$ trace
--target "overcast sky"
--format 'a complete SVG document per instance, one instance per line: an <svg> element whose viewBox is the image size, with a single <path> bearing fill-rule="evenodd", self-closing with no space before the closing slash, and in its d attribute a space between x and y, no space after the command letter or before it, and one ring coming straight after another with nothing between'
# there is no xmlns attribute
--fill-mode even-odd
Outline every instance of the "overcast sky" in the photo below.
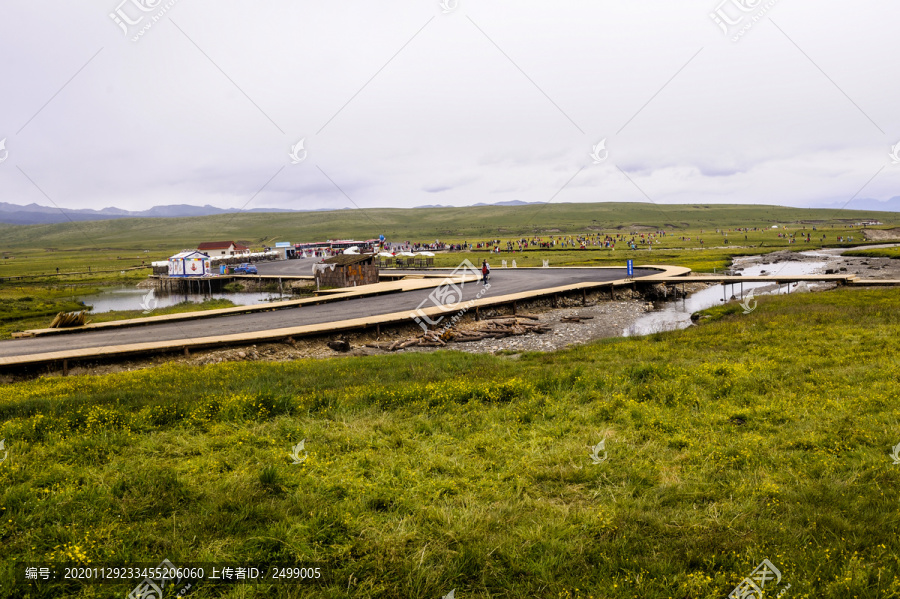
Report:
<svg viewBox="0 0 900 599"><path fill-rule="evenodd" d="M491 2L468 0L369 1L91 0L84 2L5 0L0 6L0 140L0 201L72 208L117 207L136 210L163 204L210 204L224 208L328 208L474 204L514 200L541 202L765 203L801 206L851 202L853 197L885 200L900 194L900 167L888 156L900 140L900 84L897 41L900 1L888 0L854 2L781 0L608 0Z"/></svg>

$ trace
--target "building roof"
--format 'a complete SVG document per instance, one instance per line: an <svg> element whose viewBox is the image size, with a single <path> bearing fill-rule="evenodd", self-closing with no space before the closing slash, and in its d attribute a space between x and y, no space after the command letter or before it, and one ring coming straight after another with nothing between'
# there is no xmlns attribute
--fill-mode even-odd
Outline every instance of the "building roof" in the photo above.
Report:
<svg viewBox="0 0 900 599"><path fill-rule="evenodd" d="M232 241L217 241L213 242L204 242L199 244L197 250L225 250L230 249L233 245L235 250L245 250L250 248L236 243Z"/></svg>
<svg viewBox="0 0 900 599"><path fill-rule="evenodd" d="M374 254L341 254L324 260L324 264L335 264L340 266L344 266L356 264L369 261L374 261Z"/></svg>
<svg viewBox="0 0 900 599"><path fill-rule="evenodd" d="M198 256L204 258L209 258L209 256L201 252L193 250L184 250L177 254L170 257L169 260L174 260L181 259L194 256Z"/></svg>

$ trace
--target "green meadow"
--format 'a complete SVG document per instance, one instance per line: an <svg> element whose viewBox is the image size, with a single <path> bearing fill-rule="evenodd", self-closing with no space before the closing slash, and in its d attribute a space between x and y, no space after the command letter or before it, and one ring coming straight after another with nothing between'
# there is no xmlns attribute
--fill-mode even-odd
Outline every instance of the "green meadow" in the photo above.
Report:
<svg viewBox="0 0 900 599"><path fill-rule="evenodd" d="M719 228L765 228L775 225L846 228L862 219L879 219L887 225L896 225L900 220L893 213L815 209L803 209L761 205L677 205L605 202L584 204L552 203L538 205L449 208L339 210L323 212L230 214L186 219L127 219L24 226L0 225L4 251L39 247L49 252L66 252L74 248L88 248L114 256L142 259L145 250L157 260L185 248L195 247L199 240L233 239L258 247L278 241L303 242L342 237L366 240L384 234L389 241L477 240L575 234L589 232L628 232L632 230L710 231Z"/></svg>
<svg viewBox="0 0 900 599"><path fill-rule="evenodd" d="M852 250L845 253L846 256L863 257L871 257L875 258L879 257L883 257L895 259L900 258L900 247L895 247L891 248L866 249L860 250Z"/></svg>
<svg viewBox="0 0 900 599"><path fill-rule="evenodd" d="M900 301L895 290L840 289L821 293L760 297L757 309L746 316L735 304L718 308L699 327L640 338L613 339L552 353L477 355L454 352L190 367L173 365L105 376L51 377L0 386L0 435L9 453L0 467L0 598L123 597L137 584L14 586L11 565L46 560L103 563L261 562L321 566L328 577L314 586L196 584L189 597L441 598L454 589L457 599L500 597L680 599L725 596L767 558L784 578L766 597L790 585L784 597L828 599L900 597L900 542L898 538L900 468L889 454L900 441ZM601 440L605 445L598 465L588 456ZM305 438L298 465L289 454Z"/></svg>

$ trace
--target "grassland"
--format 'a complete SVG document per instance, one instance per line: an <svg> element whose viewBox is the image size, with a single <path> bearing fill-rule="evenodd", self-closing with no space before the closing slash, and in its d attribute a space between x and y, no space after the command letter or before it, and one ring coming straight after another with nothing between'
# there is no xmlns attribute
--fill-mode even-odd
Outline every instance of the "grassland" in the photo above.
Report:
<svg viewBox="0 0 900 599"><path fill-rule="evenodd" d="M884 248L874 249L854 250L846 252L843 254L849 256L874 258L881 257L896 259L900 258L900 247L896 247L892 248Z"/></svg>
<svg viewBox="0 0 900 599"><path fill-rule="evenodd" d="M160 368L96 377L47 378L0 387L0 438L5 438L10 457L0 467L0 538L5 564L30 560L109 562L315 561L329 569L330 583L315 587L198 586L192 597L440 597L455 588L457 597L684 598L725 596L766 557L778 567L795 598L900 597L900 544L897 534L900 469L888 454L900 438L900 304L894 290L843 290L762 298L749 316L718 307L715 321L684 331L612 340L555 353L493 356L452 352L268 364L250 363ZM11 587L8 571L0 581L1 597L60 597L64 589ZM122 597L133 585L68 588L66 597ZM587 453L603 438L609 459L594 466ZM301 465L291 464L290 448L304 438L308 455Z"/></svg>
<svg viewBox="0 0 900 599"><path fill-rule="evenodd" d="M199 240L231 239L259 247L279 241L302 242L344 237L367 239L383 234L391 241L419 240L470 241L593 232L627 232L633 230L712 231L718 228L766 228L776 224L794 228L818 226L846 230L853 223L866 218L880 218L887 226L900 223L892 213L797 209L771 206L729 205L664 205L633 203L551 204L542 205L453 208L349 210L322 212L221 215L187 219L129 219L26 226L0 225L3 252L39 249L53 255L83 248L92 256L162 259L184 248L195 247Z"/></svg>
<svg viewBox="0 0 900 599"><path fill-rule="evenodd" d="M854 237L854 243L863 243L861 232L851 224L875 214L891 226L890 216L882 213L806 210L768 206L691 205L665 206L630 203L603 203L595 204L555 204L509 207L495 206L464 208L348 210L333 212L223 215L189 219L129 219L26 226L0 225L0 277L47 275L27 280L30 285L83 284L104 278L97 275L66 274L104 271L105 279L128 283L149 275L149 264L205 240L232 239L258 249L278 241L298 242L336 238L373 238L384 233L389 241L468 243L499 239L503 249L507 240L537 237L642 233L665 230L669 233L647 256L647 262L668 259L701 270L724 267L731 255L789 248L796 250L838 245L837 236ZM523 260L537 263L548 258L558 265L623 263L629 250L620 241L614 253L590 248L581 252L557 247L551 253L530 249ZM812 232L811 242L792 244L777 233ZM734 232L738 228L758 229L744 233ZM772 231L772 223L786 228ZM56 267L64 276L56 278Z"/></svg>

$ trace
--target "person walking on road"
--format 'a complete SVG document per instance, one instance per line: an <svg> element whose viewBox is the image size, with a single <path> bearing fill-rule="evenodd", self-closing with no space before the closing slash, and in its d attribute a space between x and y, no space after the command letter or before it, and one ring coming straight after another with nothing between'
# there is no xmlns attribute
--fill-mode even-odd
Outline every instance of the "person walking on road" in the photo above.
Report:
<svg viewBox="0 0 900 599"><path fill-rule="evenodd" d="M484 260L482 266L483 284L486 284L488 280L490 272L490 268L489 265L486 260Z"/></svg>

